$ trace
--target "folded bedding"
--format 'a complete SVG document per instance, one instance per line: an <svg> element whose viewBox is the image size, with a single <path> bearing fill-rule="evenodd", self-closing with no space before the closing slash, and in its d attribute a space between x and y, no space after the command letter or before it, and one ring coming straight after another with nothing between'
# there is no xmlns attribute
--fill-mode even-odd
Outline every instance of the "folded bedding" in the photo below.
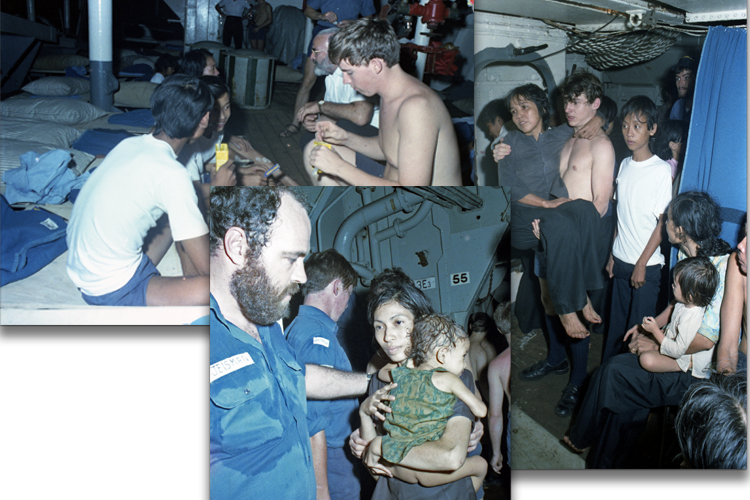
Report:
<svg viewBox="0 0 750 500"><path fill-rule="evenodd" d="M95 156L108 154L112 149L124 139L132 136L133 134L123 130L95 129L85 131L71 146L76 149L90 154Z"/></svg>
<svg viewBox="0 0 750 500"><path fill-rule="evenodd" d="M25 278L39 271L67 250L66 236L67 224L64 219L43 209L37 208L30 210L17 211L13 210L4 196L0 196L0 219L2 223L2 237L0 241L0 286Z"/></svg>

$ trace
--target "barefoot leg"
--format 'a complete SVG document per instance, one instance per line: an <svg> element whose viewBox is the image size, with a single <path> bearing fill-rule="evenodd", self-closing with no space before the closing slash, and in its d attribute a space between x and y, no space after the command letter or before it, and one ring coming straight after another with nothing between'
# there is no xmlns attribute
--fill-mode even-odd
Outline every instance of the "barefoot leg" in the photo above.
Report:
<svg viewBox="0 0 750 500"><path fill-rule="evenodd" d="M587 337L590 335L586 328L578 317L576 312L572 313L568 313L559 315L561 321L566 332L570 337L582 339Z"/></svg>
<svg viewBox="0 0 750 500"><path fill-rule="evenodd" d="M587 303L582 310L584 318L591 323L601 323L602 321L600 316L595 311L590 299L587 295Z"/></svg>
<svg viewBox="0 0 750 500"><path fill-rule="evenodd" d="M564 443L573 451L576 453L582 453L586 451L586 449L580 449L573 445L569 437L567 435L563 437L563 439Z"/></svg>

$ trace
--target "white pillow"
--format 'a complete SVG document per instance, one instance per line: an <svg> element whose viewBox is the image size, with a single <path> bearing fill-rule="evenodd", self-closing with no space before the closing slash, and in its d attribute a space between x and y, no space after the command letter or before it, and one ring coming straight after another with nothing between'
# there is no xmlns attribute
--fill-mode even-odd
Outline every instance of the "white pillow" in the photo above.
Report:
<svg viewBox="0 0 750 500"><path fill-rule="evenodd" d="M73 54L53 54L49 55L39 56L34 62L33 69L40 70L60 71L72 66L89 66L89 59L86 57Z"/></svg>
<svg viewBox="0 0 750 500"><path fill-rule="evenodd" d="M44 120L69 125L73 125L94 120L105 115L105 111L89 103L77 99L55 98L20 98L16 99L8 99L0 103L0 115L6 117Z"/></svg>
<svg viewBox="0 0 750 500"><path fill-rule="evenodd" d="M114 95L114 105L119 107L142 108L151 108L151 96L158 85L154 83L143 81L124 81L120 83L120 89Z"/></svg>
<svg viewBox="0 0 750 500"><path fill-rule="evenodd" d="M76 140L80 137L82 131L66 125L50 122L25 120L14 118L4 118L0 124L0 139L4 140L8 139L47 144L60 148L68 148Z"/></svg>
<svg viewBox="0 0 750 500"><path fill-rule="evenodd" d="M32 94L50 97L63 97L83 94L90 91L90 83L87 79L72 77L46 77L34 81L23 87L23 90Z"/></svg>

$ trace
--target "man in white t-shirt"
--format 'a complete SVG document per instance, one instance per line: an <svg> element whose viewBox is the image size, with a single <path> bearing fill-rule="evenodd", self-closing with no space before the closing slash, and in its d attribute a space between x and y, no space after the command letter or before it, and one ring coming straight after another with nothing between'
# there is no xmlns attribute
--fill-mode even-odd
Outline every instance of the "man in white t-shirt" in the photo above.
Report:
<svg viewBox="0 0 750 500"><path fill-rule="evenodd" d="M207 227L198 207L196 194L187 170L175 159L185 144L201 135L208 124L213 99L207 85L196 78L183 75L174 75L163 82L153 93L151 102L155 125L154 133L126 139L113 149L85 183L75 203L67 232L68 253L67 272L87 303L94 305L162 306L171 305L208 305L208 285L209 263ZM162 259L174 239L179 246L184 277L161 277L155 267ZM165 214L168 225L156 226Z"/></svg>

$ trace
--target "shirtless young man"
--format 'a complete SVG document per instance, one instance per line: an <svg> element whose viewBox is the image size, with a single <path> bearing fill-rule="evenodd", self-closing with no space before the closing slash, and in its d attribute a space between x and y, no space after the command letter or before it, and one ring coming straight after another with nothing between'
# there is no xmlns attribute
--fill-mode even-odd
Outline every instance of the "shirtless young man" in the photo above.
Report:
<svg viewBox="0 0 750 500"><path fill-rule="evenodd" d="M345 131L334 124L324 121L317 124L316 139L333 145L331 149L324 146L315 147L310 155L312 183L319 185L405 185L409 186L442 185L461 186L460 164L457 140L451 119L443 103L436 93L420 81L406 73L399 65L400 46L394 31L386 21L374 19L359 19L346 25L329 41L329 57L343 72L345 82L365 96L380 95L380 124L378 137L367 138ZM380 165L377 161L386 161L386 166Z"/></svg>
<svg viewBox="0 0 750 500"><path fill-rule="evenodd" d="M567 197L571 200L586 200L592 203L601 218L607 214L613 187L615 155L610 139L603 130L598 129L597 135L587 140L578 138L574 135L564 144L560 161L560 176L567 189ZM577 131L594 117L603 97L603 91L600 81L593 75L586 72L575 72L565 80L562 88L565 104L565 111L568 124ZM569 336L582 339L590 333L578 318L576 311L559 315L565 329ZM590 321L600 322L589 301L583 309L584 316ZM607 242L602 244L607 245L611 242L607 238Z"/></svg>

